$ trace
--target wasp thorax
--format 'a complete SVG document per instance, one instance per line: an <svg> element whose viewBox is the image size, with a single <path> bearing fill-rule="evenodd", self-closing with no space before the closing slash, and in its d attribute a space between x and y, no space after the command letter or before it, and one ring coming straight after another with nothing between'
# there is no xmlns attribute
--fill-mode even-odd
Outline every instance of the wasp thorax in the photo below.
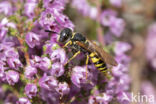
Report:
<svg viewBox="0 0 156 104"><path fill-rule="evenodd" d="M60 34L58 41L60 42L64 42L62 43L66 42L71 39L72 35L72 30L68 28L64 28L60 33Z"/></svg>

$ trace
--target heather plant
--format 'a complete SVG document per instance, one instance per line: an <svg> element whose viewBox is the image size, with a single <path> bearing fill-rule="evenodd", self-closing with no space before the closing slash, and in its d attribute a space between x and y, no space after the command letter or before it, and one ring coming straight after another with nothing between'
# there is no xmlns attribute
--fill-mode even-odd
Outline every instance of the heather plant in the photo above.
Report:
<svg viewBox="0 0 156 104"><path fill-rule="evenodd" d="M2 104L72 104L107 104L115 102L122 104L129 104L130 100L125 100L124 97L129 95L131 79L129 75L129 65L131 58L126 53L132 48L129 43L117 40L122 36L126 22L119 16L117 11L108 6L105 10L101 5L106 2L104 0L100 0L92 4L85 0L64 0L6 0L0 2L0 12L2 16L0 18L0 84L0 99ZM84 58L84 54L81 54L72 61L66 66L65 65L72 53L70 50L66 50L62 48L63 45L58 42L57 39L61 30L67 27L74 31L76 26L64 12L68 4L71 8L75 8L77 12L97 23L97 29L98 43L103 45L105 44L104 49L109 53L115 56L118 63L118 66L111 68L111 78L109 80L96 69L94 65L90 62L88 66L88 70L86 70ZM106 4L119 8L122 6L122 0L109 0ZM104 31L106 35L104 37L103 33Z"/></svg>

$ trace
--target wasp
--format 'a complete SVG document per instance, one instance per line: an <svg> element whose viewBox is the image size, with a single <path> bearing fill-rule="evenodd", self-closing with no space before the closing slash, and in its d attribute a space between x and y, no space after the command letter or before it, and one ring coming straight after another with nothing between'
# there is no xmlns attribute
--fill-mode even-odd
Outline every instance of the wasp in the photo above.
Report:
<svg viewBox="0 0 156 104"><path fill-rule="evenodd" d="M80 33L76 33L72 32L72 30L68 28L64 28L59 34L58 41L63 44L65 45L62 47L66 48L64 47L68 48L69 45L73 50L75 50L76 51L74 55L69 59L67 63L68 63L78 55L81 53L85 53L83 54L87 55L86 62L86 64L87 66L90 58L93 64L94 64L97 69L106 75L106 74L108 71L107 64L114 66L115 66L119 65L117 63L111 55L107 53L95 43L92 41L88 39L83 35Z"/></svg>

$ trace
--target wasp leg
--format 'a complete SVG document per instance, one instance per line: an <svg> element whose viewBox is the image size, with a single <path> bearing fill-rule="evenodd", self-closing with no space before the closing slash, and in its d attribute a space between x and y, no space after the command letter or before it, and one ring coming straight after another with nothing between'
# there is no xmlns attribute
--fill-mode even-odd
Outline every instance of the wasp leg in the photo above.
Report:
<svg viewBox="0 0 156 104"><path fill-rule="evenodd" d="M88 77L87 72L88 68L89 56L90 55L87 55L86 62L86 79Z"/></svg>
<svg viewBox="0 0 156 104"><path fill-rule="evenodd" d="M77 52L66 62L65 66L73 59L82 52L79 51Z"/></svg>
<svg viewBox="0 0 156 104"><path fill-rule="evenodd" d="M72 41L68 41L63 47L64 48L68 46L68 44L72 44Z"/></svg>

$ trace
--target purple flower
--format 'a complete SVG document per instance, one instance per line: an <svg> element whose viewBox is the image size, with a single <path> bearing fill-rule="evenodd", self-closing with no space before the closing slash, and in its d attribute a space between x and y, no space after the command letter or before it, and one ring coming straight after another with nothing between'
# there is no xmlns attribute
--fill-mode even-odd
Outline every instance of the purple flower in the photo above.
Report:
<svg viewBox="0 0 156 104"><path fill-rule="evenodd" d="M0 27L3 27L7 25L9 21L7 18L3 18L0 23Z"/></svg>
<svg viewBox="0 0 156 104"><path fill-rule="evenodd" d="M117 7L121 7L122 5L122 0L109 0L112 5Z"/></svg>
<svg viewBox="0 0 156 104"><path fill-rule="evenodd" d="M127 51L131 49L131 45L125 42L117 42L115 45L114 51L116 55L120 55L123 54Z"/></svg>
<svg viewBox="0 0 156 104"><path fill-rule="evenodd" d="M100 19L102 25L106 26L110 26L111 22L111 17L116 17L117 15L118 14L114 11L110 9L106 9L108 10L104 10L101 14Z"/></svg>
<svg viewBox="0 0 156 104"><path fill-rule="evenodd" d="M49 76L45 75L39 80L39 86L42 88L44 88L48 90L52 90L58 86L58 82L53 76Z"/></svg>
<svg viewBox="0 0 156 104"><path fill-rule="evenodd" d="M34 32L29 32L28 34L27 32L26 38L25 36L26 39L26 43L30 46L28 47L33 48L38 44L39 44L40 39L38 34L32 33Z"/></svg>
<svg viewBox="0 0 156 104"><path fill-rule="evenodd" d="M148 29L148 35L146 41L146 56L151 65L155 68L156 68L156 50L155 46L156 40L156 34L155 36L156 32L156 23L154 23L150 25Z"/></svg>
<svg viewBox="0 0 156 104"><path fill-rule="evenodd" d="M27 84L25 88L25 92L28 97L32 99L32 97L36 96L38 89L37 91L37 86L34 84Z"/></svg>
<svg viewBox="0 0 156 104"><path fill-rule="evenodd" d="M43 57L40 62L39 67L41 70L46 71L51 68L51 60L49 58L45 57Z"/></svg>
<svg viewBox="0 0 156 104"><path fill-rule="evenodd" d="M131 98L130 93L121 92L121 94L120 92L117 96L117 100L121 103L119 104L131 104L130 101ZM126 97L128 98L125 98Z"/></svg>
<svg viewBox="0 0 156 104"><path fill-rule="evenodd" d="M120 18L112 17L110 19L111 23L110 24L110 30L115 36L120 37L122 34L124 30L125 24L124 20Z"/></svg>
<svg viewBox="0 0 156 104"><path fill-rule="evenodd" d="M4 72L4 68L3 70L1 64L0 67L0 81L5 81L6 79L6 73Z"/></svg>
<svg viewBox="0 0 156 104"><path fill-rule="evenodd" d="M31 66L27 66L25 69L25 72L24 73L26 78L31 79L35 78L34 77L37 73L37 69L35 67Z"/></svg>
<svg viewBox="0 0 156 104"><path fill-rule="evenodd" d="M124 55L126 54L120 54L122 55L117 55L115 58L117 62L124 65L128 65L131 60L130 56Z"/></svg>
<svg viewBox="0 0 156 104"><path fill-rule="evenodd" d="M31 103L28 98L22 97L23 98L19 98L19 100L15 103L18 104L31 104Z"/></svg>
<svg viewBox="0 0 156 104"><path fill-rule="evenodd" d="M58 11L53 8L51 9L47 9L43 12L42 12L39 23L40 23L41 26L44 26L47 30L51 30L56 32L60 32L61 28L67 27L73 29L74 26L67 16L64 15Z"/></svg>
<svg viewBox="0 0 156 104"><path fill-rule="evenodd" d="M64 73L64 66L60 63L57 62L57 63L52 64L52 69L50 70L51 74L52 75L56 75L54 76L59 77L63 75Z"/></svg>
<svg viewBox="0 0 156 104"><path fill-rule="evenodd" d="M17 51L12 47L8 47L6 46L7 49L6 49L4 53L7 58L19 58L19 55Z"/></svg>
<svg viewBox="0 0 156 104"><path fill-rule="evenodd" d="M56 9L56 10L61 12L64 8L65 4L66 4L67 0L46 0L42 1L44 2L44 7L47 8L51 8L49 9L54 8Z"/></svg>
<svg viewBox="0 0 156 104"><path fill-rule="evenodd" d="M64 95L68 94L70 90L69 85L65 82L61 83L60 82L57 89L56 87L56 91L62 95Z"/></svg>
<svg viewBox="0 0 156 104"><path fill-rule="evenodd" d="M56 49L58 50L54 50L50 55L51 60L54 62L60 62L61 64L65 64L67 62L66 55L65 51L62 49Z"/></svg>
<svg viewBox="0 0 156 104"><path fill-rule="evenodd" d="M19 59L15 58L9 58L7 61L8 64L10 68L12 68L18 70L20 66L21 68L22 66L22 64Z"/></svg>
<svg viewBox="0 0 156 104"><path fill-rule="evenodd" d="M27 2L26 4L25 2L24 8L25 6L24 12L26 15L27 16L30 18L33 18L35 16L34 11L37 5L37 3L33 2Z"/></svg>
<svg viewBox="0 0 156 104"><path fill-rule="evenodd" d="M72 2L72 6L77 9L79 9L77 10L85 16L88 16L93 19L96 19L97 15L97 8L90 5L87 0L78 0L80 1L76 0L73 0Z"/></svg>
<svg viewBox="0 0 156 104"><path fill-rule="evenodd" d="M19 81L19 73L15 71L11 70L10 69L7 73L6 71L6 78L7 82L11 85L13 85Z"/></svg>
<svg viewBox="0 0 156 104"><path fill-rule="evenodd" d="M0 31L0 41L2 41L6 35L8 30L6 28L2 27Z"/></svg>
<svg viewBox="0 0 156 104"><path fill-rule="evenodd" d="M37 56L33 56L33 59L30 60L31 65L35 67L39 67L41 60L42 60L41 57Z"/></svg>
<svg viewBox="0 0 156 104"><path fill-rule="evenodd" d="M112 100L112 96L109 95L105 93L100 94L102 95L95 95L97 96L93 95L95 96L90 96L89 99L88 104L93 104L97 103L102 104L110 104L108 103Z"/></svg>
<svg viewBox="0 0 156 104"><path fill-rule="evenodd" d="M47 41L47 42L43 47L43 51L44 49L45 54L49 54L53 52L52 51L57 49L61 47L56 43L57 37L57 35L55 35L50 38L54 38L50 40L52 41Z"/></svg>
<svg viewBox="0 0 156 104"><path fill-rule="evenodd" d="M60 95L55 91L50 91L43 88L42 87L40 92L39 92L41 97L46 103L47 104L61 104L59 103L60 99Z"/></svg>
<svg viewBox="0 0 156 104"><path fill-rule="evenodd" d="M82 86L80 85L87 82L87 78L88 72L86 71L86 67L83 67L77 66L75 67L74 67L72 71L73 71L71 76L71 80L73 84L80 88Z"/></svg>
<svg viewBox="0 0 156 104"><path fill-rule="evenodd" d="M117 67L113 67L112 70L112 74L115 76L119 77L124 74L123 73L121 70L124 70L122 69L126 68L123 64L119 64Z"/></svg>
<svg viewBox="0 0 156 104"><path fill-rule="evenodd" d="M4 2L0 2L0 13L4 13L6 15L11 15L13 13L13 9L11 3L8 1L2 1Z"/></svg>
<svg viewBox="0 0 156 104"><path fill-rule="evenodd" d="M34 56L32 60L30 60L32 66L38 68L39 68L43 71L48 71L49 68L50 70L51 66L51 60L49 58L45 57Z"/></svg>
<svg viewBox="0 0 156 104"><path fill-rule="evenodd" d="M49 25L54 24L55 20L55 16L57 15L55 15L53 10L50 10L49 9L45 10L45 11L41 13L40 20L39 22L41 26L48 26L46 25L51 26ZM57 10L56 12L58 14L59 14Z"/></svg>
<svg viewBox="0 0 156 104"><path fill-rule="evenodd" d="M124 30L125 24L124 20L120 18L112 17L110 19L111 23L110 24L110 30L115 36L120 37L122 34Z"/></svg>
<svg viewBox="0 0 156 104"><path fill-rule="evenodd" d="M91 6L90 11L88 14L91 19L96 19L98 12L98 11L96 7L92 7Z"/></svg>

